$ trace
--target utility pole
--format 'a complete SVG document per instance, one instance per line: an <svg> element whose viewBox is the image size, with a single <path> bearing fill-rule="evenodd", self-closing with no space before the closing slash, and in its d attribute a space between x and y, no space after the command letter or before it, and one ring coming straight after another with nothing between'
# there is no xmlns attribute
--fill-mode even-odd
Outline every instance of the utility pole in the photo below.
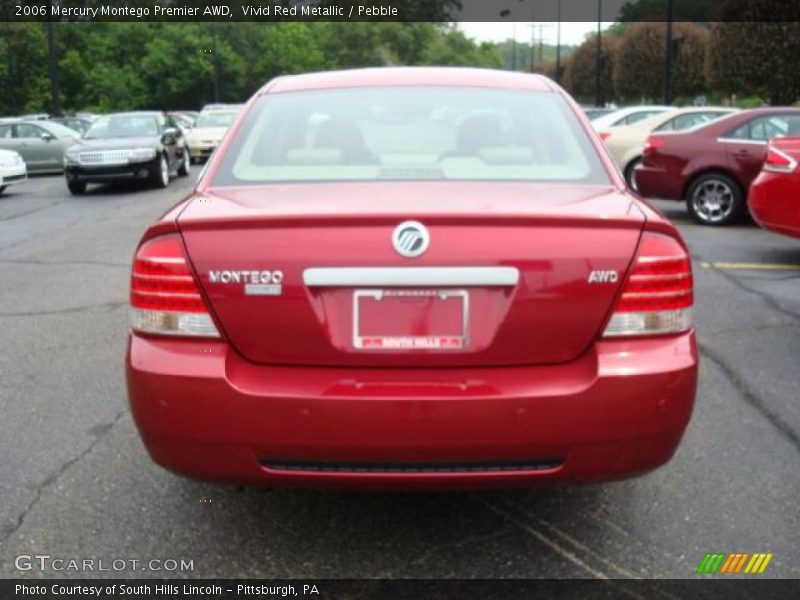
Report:
<svg viewBox="0 0 800 600"><path fill-rule="evenodd" d="M672 103L673 95L672 83L673 71L673 49L674 45L673 40L673 0L668 0L667 5L667 22L666 45L665 75L664 84L664 104L669 105Z"/></svg>
<svg viewBox="0 0 800 600"><path fill-rule="evenodd" d="M512 71L516 71L517 65L517 48L516 21L513 21L512 24Z"/></svg>
<svg viewBox="0 0 800 600"><path fill-rule="evenodd" d="M539 23L539 41L538 58L540 65L543 61L543 33L544 23ZM532 50L533 53L533 47Z"/></svg>
<svg viewBox="0 0 800 600"><path fill-rule="evenodd" d="M215 104L219 102L219 67L217 53L217 23L212 20L212 34L213 42L212 46L213 64L213 95Z"/></svg>
<svg viewBox="0 0 800 600"><path fill-rule="evenodd" d="M57 58L57 53L54 23L48 20L45 24L47 38L49 58L49 71L51 86L51 101L50 112L52 116L63 116L60 95L60 88Z"/></svg>
<svg viewBox="0 0 800 600"><path fill-rule="evenodd" d="M561 82L561 0L558 0L557 7L557 34L556 57L556 82L560 84Z"/></svg>
<svg viewBox="0 0 800 600"><path fill-rule="evenodd" d="M602 52L602 36L601 32L602 10L602 0L598 0L598 18L597 22L596 49L596 62L595 85L595 105L602 108L605 104L602 86L602 72L604 64L604 60Z"/></svg>

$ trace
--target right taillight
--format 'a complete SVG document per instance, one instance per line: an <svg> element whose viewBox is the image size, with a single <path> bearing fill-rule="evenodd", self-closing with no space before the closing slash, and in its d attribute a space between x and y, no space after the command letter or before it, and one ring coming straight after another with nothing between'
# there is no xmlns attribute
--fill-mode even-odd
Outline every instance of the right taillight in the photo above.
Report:
<svg viewBox="0 0 800 600"><path fill-rule="evenodd" d="M782 173L789 173L795 170L797 166L797 162L790 156L770 145L768 148L765 160L762 168L767 171Z"/></svg>
<svg viewBox="0 0 800 600"><path fill-rule="evenodd" d="M220 337L187 263L182 243L178 235L167 235L147 241L138 250L134 260L131 279L130 296L133 330L145 333L178 336Z"/></svg>
<svg viewBox="0 0 800 600"><path fill-rule="evenodd" d="M610 321L604 332L605 337L661 335L684 332L692 329L693 284L690 260L685 250L675 239L658 233L646 232L642 237L638 252Z"/></svg>
<svg viewBox="0 0 800 600"><path fill-rule="evenodd" d="M650 136L645 142L643 149L643 155L647 156L652 154L664 145L667 141L663 138L655 137Z"/></svg>

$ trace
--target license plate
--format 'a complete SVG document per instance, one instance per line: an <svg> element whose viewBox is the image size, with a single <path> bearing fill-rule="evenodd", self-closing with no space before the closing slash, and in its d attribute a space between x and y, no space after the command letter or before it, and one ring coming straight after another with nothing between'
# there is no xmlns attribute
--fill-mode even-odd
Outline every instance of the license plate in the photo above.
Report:
<svg viewBox="0 0 800 600"><path fill-rule="evenodd" d="M465 349L467 344L468 326L468 292L464 290L355 290L353 296L353 346L360 350L394 351L413 350L448 351Z"/></svg>

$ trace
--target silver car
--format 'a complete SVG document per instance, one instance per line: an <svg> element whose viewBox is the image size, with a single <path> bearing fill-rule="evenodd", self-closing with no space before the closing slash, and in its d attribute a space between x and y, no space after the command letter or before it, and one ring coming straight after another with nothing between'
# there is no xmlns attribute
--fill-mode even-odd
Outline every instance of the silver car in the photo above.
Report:
<svg viewBox="0 0 800 600"><path fill-rule="evenodd" d="M80 136L78 132L57 123L46 121L15 121L0 123L0 148L15 151L21 155L27 167L28 173L36 173L59 172L63 171L64 152L76 142Z"/></svg>

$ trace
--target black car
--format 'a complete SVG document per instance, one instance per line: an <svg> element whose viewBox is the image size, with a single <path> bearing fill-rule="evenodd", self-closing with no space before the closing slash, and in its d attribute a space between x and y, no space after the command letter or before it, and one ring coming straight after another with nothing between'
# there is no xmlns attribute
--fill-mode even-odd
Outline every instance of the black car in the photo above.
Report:
<svg viewBox="0 0 800 600"><path fill-rule="evenodd" d="M147 180L157 187L167 187L172 172L180 176L189 175L190 161L183 133L171 117L162 112L141 111L104 115L95 120L79 142L65 153L64 166L67 184L72 194L84 194L88 183L104 183L122 180Z"/></svg>

